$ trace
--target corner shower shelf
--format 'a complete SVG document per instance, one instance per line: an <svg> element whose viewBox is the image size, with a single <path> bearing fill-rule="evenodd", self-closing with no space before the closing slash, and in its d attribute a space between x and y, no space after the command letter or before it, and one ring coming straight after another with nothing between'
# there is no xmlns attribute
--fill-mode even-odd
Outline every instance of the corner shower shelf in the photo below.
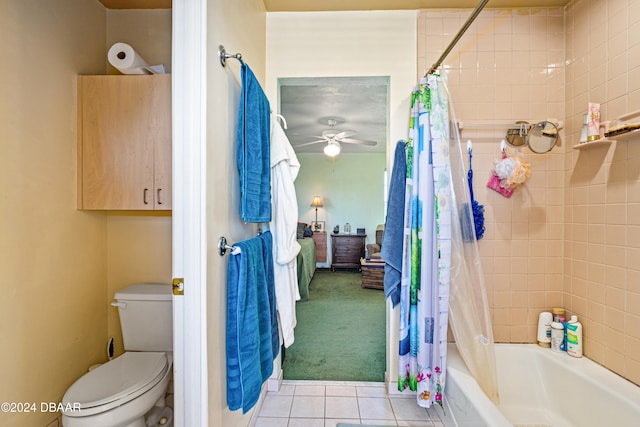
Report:
<svg viewBox="0 0 640 427"><path fill-rule="evenodd" d="M572 148L574 149L581 150L586 150L601 147L608 147L612 143L616 141L617 140L609 139L601 139L591 142L581 143L573 146Z"/></svg>

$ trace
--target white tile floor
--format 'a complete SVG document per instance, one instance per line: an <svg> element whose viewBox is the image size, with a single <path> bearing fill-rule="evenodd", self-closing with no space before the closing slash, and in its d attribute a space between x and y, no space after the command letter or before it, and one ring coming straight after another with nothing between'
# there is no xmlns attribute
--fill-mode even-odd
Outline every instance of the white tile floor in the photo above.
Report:
<svg viewBox="0 0 640 427"><path fill-rule="evenodd" d="M368 424L391 426L432 427L444 427L440 417L442 411L435 408L425 409L417 406L415 396L393 395L387 394L383 383L322 382L316 381L284 381L279 392L269 392L260 410L255 427L335 427L337 423Z"/></svg>

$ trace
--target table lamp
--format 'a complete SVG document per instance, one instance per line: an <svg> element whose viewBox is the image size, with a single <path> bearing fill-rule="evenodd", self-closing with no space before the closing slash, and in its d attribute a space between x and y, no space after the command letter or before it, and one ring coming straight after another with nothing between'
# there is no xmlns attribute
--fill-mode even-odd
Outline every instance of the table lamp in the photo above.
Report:
<svg viewBox="0 0 640 427"><path fill-rule="evenodd" d="M318 196L314 196L313 201L312 199L311 206L316 208L315 209L315 227L317 231L318 225L318 207L323 207L322 199Z"/></svg>

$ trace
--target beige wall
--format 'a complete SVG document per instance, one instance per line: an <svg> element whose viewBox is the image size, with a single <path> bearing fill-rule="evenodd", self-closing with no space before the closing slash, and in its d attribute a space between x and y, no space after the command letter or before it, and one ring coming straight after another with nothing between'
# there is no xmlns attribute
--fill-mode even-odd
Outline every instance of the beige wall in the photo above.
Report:
<svg viewBox="0 0 640 427"><path fill-rule="evenodd" d="M108 213L106 230L107 240L107 303L112 302L115 292L133 283L171 283L172 277L172 224L170 211L156 214L129 212L113 212ZM108 306L108 337L114 337L115 355L120 355L124 350L118 312L115 307Z"/></svg>
<svg viewBox="0 0 640 427"><path fill-rule="evenodd" d="M3 90L0 99L0 139L3 163L0 182L4 185L0 202L3 217L1 222L0 270L3 276L0 315L3 350L0 359L0 401L24 402L59 402L67 388L93 364L106 361L107 336L116 336L116 349L122 351L117 312L108 305L115 291L133 282L144 281L169 282L171 278L171 217L167 214L152 216L122 213L83 212L76 210L76 75L81 74L104 74L107 69L106 55L111 39L122 33L154 61L170 61L170 11L110 13L97 2L70 0L52 2L14 1L0 2L0 32L3 42L0 76ZM60 414L39 411L35 413L10 415L0 412L0 426L45 426Z"/></svg>
<svg viewBox="0 0 640 427"><path fill-rule="evenodd" d="M116 291L134 283L171 283L172 277L171 265L172 245L172 220L170 212L151 213L147 212L114 212L107 213L107 293L106 298L110 303ZM171 9L160 10L107 10L106 23L106 38L104 56L115 42L129 43L150 65L163 64L167 70L171 70ZM116 308L108 306L108 337L114 337L116 357L124 351L118 313ZM121 74L105 60L106 73Z"/></svg>
<svg viewBox="0 0 640 427"><path fill-rule="evenodd" d="M602 120L611 120L640 108L640 3L632 1L575 1L567 8L567 78L566 93L567 137L564 180L566 201L564 219L566 224L564 262L564 304L579 316L583 324L585 336L585 352L591 358L640 385L640 149L638 137L613 143L610 147L584 151L568 149L579 140L582 113L586 112L588 102L601 102ZM630 121L639 121L637 116Z"/></svg>
<svg viewBox="0 0 640 427"><path fill-rule="evenodd" d="M639 222L640 185L639 150L634 148L635 140L613 143L610 148L585 151L572 150L580 134L581 118L589 101L602 103L603 121L640 109L640 86L635 82L640 63L636 58L640 52L640 7L627 2L584 0L571 5L564 9L486 9L444 63L458 120L466 125L555 118L566 121L559 146L550 153L538 156L523 148L522 154L532 165L532 178L508 200L485 186L506 129L462 130L462 140L473 138L474 192L477 200L485 205L487 233L479 243L496 342L535 342L538 313L554 306L563 306L578 316L584 326L586 355L636 383L640 383L640 287L634 284L640 279ZM468 15L468 11L427 10L421 13L419 23L419 69L423 73L436 59Z"/></svg>
<svg viewBox="0 0 640 427"><path fill-rule="evenodd" d="M45 426L59 414L40 412L39 402L59 402L68 386L91 365L104 360L107 329L107 251L106 217L101 214L76 211L76 75L82 73L100 73L104 70L105 10L96 2L73 0L53 2L8 0L0 2L0 37L2 44L0 59L0 146L1 156L0 189L0 270L2 277L0 284L0 332L2 347L0 359L0 402L38 402L37 412L28 414L0 414L0 426Z"/></svg>
<svg viewBox="0 0 640 427"><path fill-rule="evenodd" d="M217 48L222 43L229 53L241 53L244 60L265 88L265 26L266 14L262 0L241 0L231 1L210 0L208 4L206 58L208 68L207 75L207 137L206 160L207 179L206 186L206 222L208 252L207 259L207 301L209 321L207 326L209 415L209 426L248 426L253 410L243 416L241 410L230 412L226 398L226 355L225 348L226 326L226 286L228 255L222 258L216 251L219 236L225 236L231 243L254 237L257 230L255 224L243 224L239 215L239 182L235 150L240 88L240 64L236 59L227 60L227 66L223 68L217 57Z"/></svg>
<svg viewBox="0 0 640 427"><path fill-rule="evenodd" d="M393 153L395 141L407 137L409 95L415 83L416 43L416 11L370 11L366 12L300 12L268 13L267 18L267 71L266 88L269 98L277 105L278 78L291 77L390 76L389 101L390 122L389 140L393 146L387 151Z"/></svg>
<svg viewBox="0 0 640 427"><path fill-rule="evenodd" d="M171 9L139 10L130 10L108 9L107 15L106 53L114 43L120 42L130 44L143 59L150 65L164 64L166 71L171 73L172 17ZM120 72L107 62L107 74L120 74Z"/></svg>

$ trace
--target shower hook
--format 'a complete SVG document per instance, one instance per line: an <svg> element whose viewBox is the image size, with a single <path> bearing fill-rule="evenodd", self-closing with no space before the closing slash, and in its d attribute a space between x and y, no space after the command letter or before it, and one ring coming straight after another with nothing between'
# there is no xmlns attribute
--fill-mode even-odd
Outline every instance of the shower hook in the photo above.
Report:
<svg viewBox="0 0 640 427"><path fill-rule="evenodd" d="M226 60L230 58L232 58L236 59L243 65L245 64L244 63L242 59L242 55L241 53L231 54L227 53L223 45L219 45L218 52L218 56L221 64L224 68L226 65Z"/></svg>

